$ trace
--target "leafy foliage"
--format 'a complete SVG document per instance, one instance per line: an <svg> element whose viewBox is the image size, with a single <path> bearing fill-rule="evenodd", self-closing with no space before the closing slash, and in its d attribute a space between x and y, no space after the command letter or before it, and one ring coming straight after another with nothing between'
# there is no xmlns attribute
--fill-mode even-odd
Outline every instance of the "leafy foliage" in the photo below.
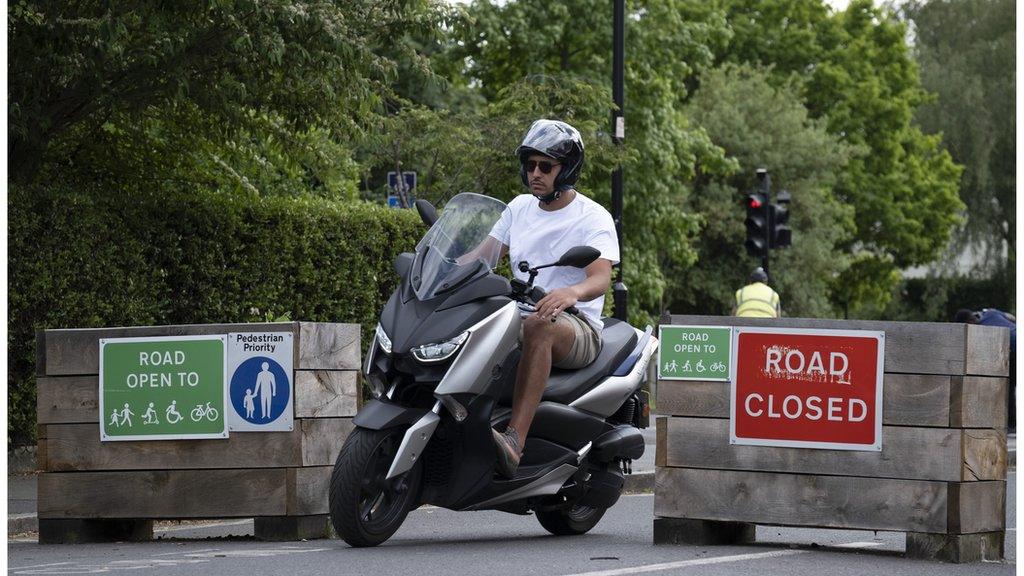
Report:
<svg viewBox="0 0 1024 576"><path fill-rule="evenodd" d="M624 109L626 129L625 150L618 156L605 156L595 143L606 146L609 138L599 132L609 122L611 65L611 8L606 3L588 0L555 3L526 0L500 5L480 0L470 5L454 27L456 40L447 55L451 61L463 63L462 74L476 84L493 112L503 116L509 111L519 139L533 119L548 115L582 125L588 157L582 189L608 208L610 201L612 158L621 159L625 176L623 240L624 277L630 292L631 320L641 324L656 316L663 306L665 289L674 281L664 274L664 262L685 268L697 257L692 245L700 219L684 209L689 182L699 170L714 173L726 171L729 165L702 129L690 125L680 110L688 92L687 80L712 60L708 43L721 41L725 23L720 20L688 21L676 1L628 7L626 23L626 85L644 87L630 92ZM532 93L529 79L541 77L566 87L546 102ZM604 106L581 106L572 93L585 93L596 88L605 94ZM509 138L503 149L511 152L519 141ZM515 166L508 166L515 189Z"/></svg>
<svg viewBox="0 0 1024 576"><path fill-rule="evenodd" d="M184 186L174 191L112 193L108 188L52 185L33 187L12 186L8 200L9 228L8 386L10 407L8 438L19 443L29 439L35 426L34 346L37 329L262 321L282 316L307 321L353 322L362 324L364 337L371 333L378 313L398 281L391 264L398 253L411 250L424 230L414 212L392 210L363 203L344 205L329 200L279 197L254 200Z"/></svg>
<svg viewBox="0 0 1024 576"><path fill-rule="evenodd" d="M74 177L151 186L154 181L190 181L260 191L290 180L284 189L293 194L299 186L334 197L354 194L356 170L345 162L347 141L359 135L368 122L383 113L382 103L391 95L387 81L396 71L396 61L379 56L374 49L385 43L414 61L416 52L404 43L390 43L394 30L433 28L441 14L427 1L404 2L399 10L390 2L369 0L307 1L211 0L167 3L137 3L21 1L9 9L9 164L12 181L26 183L41 177Z"/></svg>
<svg viewBox="0 0 1024 576"><path fill-rule="evenodd" d="M963 206L956 197L960 168L939 145L939 137L925 135L911 123L913 112L925 99L916 65L905 42L905 27L888 10L874 6L870 0L854 0L844 11L832 13L818 0L719 0L710 4L692 1L690 10L702 14L721 9L733 36L716 54L717 61L773 64L774 84L780 85L794 78L800 83L802 100L813 118L824 119L828 131L855 151L835 182L835 197L854 208L855 230L838 245L856 259L874 258L867 275L864 269L852 268L837 278L833 290L835 306L853 316L868 315L884 307L895 286L893 270L931 261L945 248Z"/></svg>
<svg viewBox="0 0 1024 576"><path fill-rule="evenodd" d="M1015 3L1011 0L957 0L951 1L911 2L903 6L903 16L914 25L916 57L920 64L923 87L937 96L919 108L915 117L925 132L940 133L954 160L965 166L959 195L968 210L959 245L970 244L983 247L987 257L981 267L988 274L1015 269L1016 198L1015 193Z"/></svg>
<svg viewBox="0 0 1024 576"><path fill-rule="evenodd" d="M703 176L697 180L690 204L694 212L702 215L705 221L697 244L699 257L694 267L673 270L672 277L679 279L671 289L673 311L708 314L728 314L735 301L734 291L748 282L747 276L761 261L747 256L743 248L745 211L740 206L745 193L755 188L755 169L770 166L774 194L784 189L792 194L790 225L794 236L792 248L772 251L772 285L784 296L783 309L788 316L831 316L829 282L849 265L849 258L835 247L853 231L852 210L833 196L832 185L855 150L827 132L823 121L810 119L793 84L771 87L769 69L729 64L703 74L700 87L685 110L736 163L736 169L727 177Z"/></svg>

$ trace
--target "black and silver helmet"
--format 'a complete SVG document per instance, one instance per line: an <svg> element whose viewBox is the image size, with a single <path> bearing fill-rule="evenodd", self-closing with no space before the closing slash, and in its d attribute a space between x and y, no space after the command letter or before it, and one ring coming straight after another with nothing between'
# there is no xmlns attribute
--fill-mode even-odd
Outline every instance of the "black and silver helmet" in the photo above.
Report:
<svg viewBox="0 0 1024 576"><path fill-rule="evenodd" d="M528 177L524 165L531 154L540 154L555 159L563 166L556 179L553 192L539 199L543 202L550 203L557 199L563 191L572 188L579 179L584 159L584 147L579 131L563 121L540 119L533 123L516 152L520 162L520 174L524 186L529 186Z"/></svg>

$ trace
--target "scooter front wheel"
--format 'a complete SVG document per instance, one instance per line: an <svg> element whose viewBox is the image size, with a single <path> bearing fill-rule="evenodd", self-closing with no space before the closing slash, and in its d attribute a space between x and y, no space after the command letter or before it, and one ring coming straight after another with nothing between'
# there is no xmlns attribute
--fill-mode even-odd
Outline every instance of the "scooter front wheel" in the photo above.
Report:
<svg viewBox="0 0 1024 576"><path fill-rule="evenodd" d="M586 533L600 521L607 509L580 505L575 505L570 508L544 511L540 510L536 511L536 516L541 525L548 531L555 535L577 535Z"/></svg>
<svg viewBox="0 0 1024 576"><path fill-rule="evenodd" d="M416 502L421 474L421 465L417 463L407 472L389 480L386 476L405 432L405 428L394 428L381 431L357 428L347 438L337 459L332 473L329 495L329 510L332 523L339 536L353 547L375 546L387 540L396 532Z"/></svg>

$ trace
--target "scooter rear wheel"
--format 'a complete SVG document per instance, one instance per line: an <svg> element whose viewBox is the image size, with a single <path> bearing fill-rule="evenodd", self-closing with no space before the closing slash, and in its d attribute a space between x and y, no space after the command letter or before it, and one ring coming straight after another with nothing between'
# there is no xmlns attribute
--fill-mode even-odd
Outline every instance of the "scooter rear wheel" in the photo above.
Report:
<svg viewBox="0 0 1024 576"><path fill-rule="evenodd" d="M329 507L332 524L340 537L353 547L377 546L392 536L404 521L411 507L415 505L421 476L421 466L418 462L411 470L390 480L385 478L406 430L402 428L377 431L357 427L347 438L337 459L332 473L329 495Z"/></svg>
<svg viewBox="0 0 1024 576"><path fill-rule="evenodd" d="M536 511L536 516L541 525L553 535L577 535L586 533L590 530L600 521L607 509L580 505L576 505L567 509L543 511Z"/></svg>

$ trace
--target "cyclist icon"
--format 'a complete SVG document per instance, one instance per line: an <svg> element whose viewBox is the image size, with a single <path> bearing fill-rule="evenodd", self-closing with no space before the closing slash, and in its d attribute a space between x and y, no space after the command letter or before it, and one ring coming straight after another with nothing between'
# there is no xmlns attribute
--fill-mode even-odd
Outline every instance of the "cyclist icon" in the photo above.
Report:
<svg viewBox="0 0 1024 576"><path fill-rule="evenodd" d="M201 404L197 404L190 414L191 419L195 422L200 422L205 416L210 422L215 422L219 416L219 411L207 402L205 406Z"/></svg>

